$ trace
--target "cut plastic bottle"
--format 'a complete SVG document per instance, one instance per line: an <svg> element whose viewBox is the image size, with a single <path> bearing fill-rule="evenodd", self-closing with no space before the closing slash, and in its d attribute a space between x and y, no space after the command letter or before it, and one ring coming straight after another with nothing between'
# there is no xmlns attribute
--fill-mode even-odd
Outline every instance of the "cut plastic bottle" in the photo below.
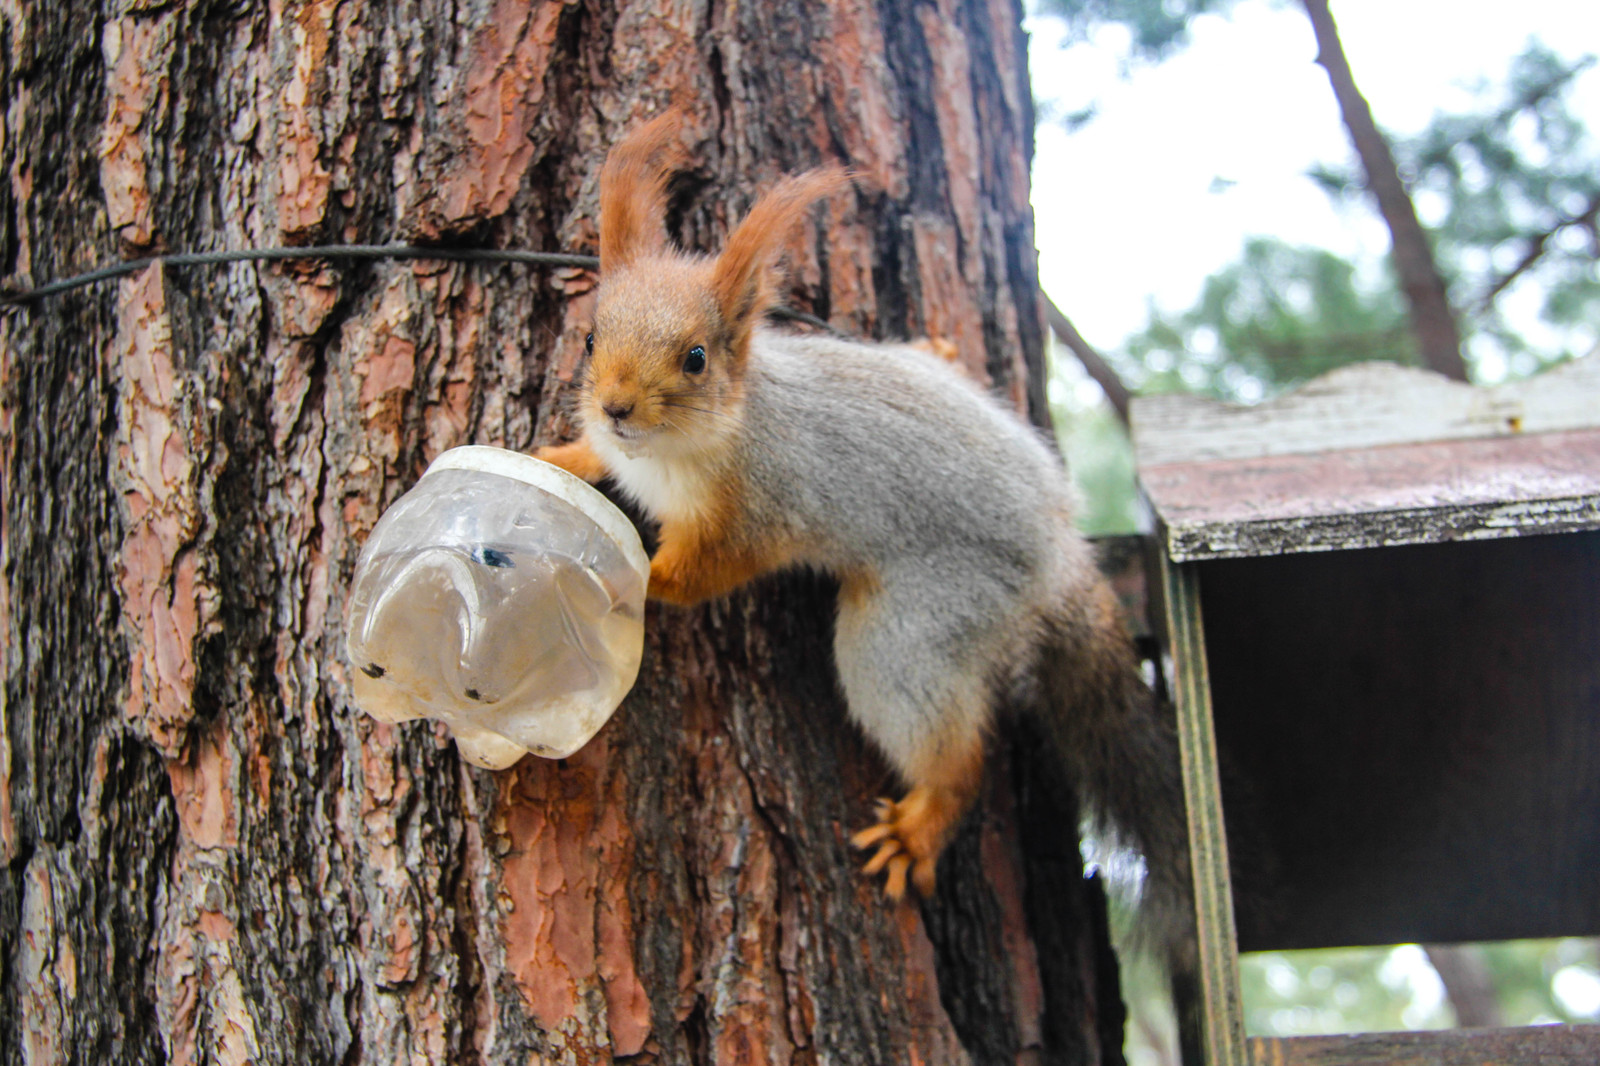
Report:
<svg viewBox="0 0 1600 1066"><path fill-rule="evenodd" d="M579 750L604 724L635 682L642 654L644 602L650 563L629 520L594 488L555 466L505 449L471 446L446 451L431 464L424 476L381 517L359 557L350 597L348 651L356 703L370 716L394 723L428 716L448 723L463 758L492 770L507 767L528 753L558 759Z"/></svg>

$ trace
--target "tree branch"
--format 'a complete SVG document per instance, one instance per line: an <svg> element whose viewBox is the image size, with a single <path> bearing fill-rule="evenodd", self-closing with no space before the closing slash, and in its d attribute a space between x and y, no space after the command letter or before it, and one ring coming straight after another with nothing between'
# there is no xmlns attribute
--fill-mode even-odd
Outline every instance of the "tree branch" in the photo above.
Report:
<svg viewBox="0 0 1600 1066"><path fill-rule="evenodd" d="M1548 230L1534 237L1521 260L1510 270L1496 279L1474 304L1474 311L1480 315L1488 313L1493 303L1504 290L1542 258L1550 240L1562 230L1574 225L1581 225L1593 232L1600 217L1600 192L1592 196L1583 212L1561 220Z"/></svg>
<svg viewBox="0 0 1600 1066"><path fill-rule="evenodd" d="M1435 145L1417 162L1420 170L1443 163L1455 149L1477 137L1503 130L1522 113L1532 109L1555 94L1595 63L1597 58L1591 55L1582 58L1552 77L1534 85L1494 114L1482 120L1468 132L1446 143Z"/></svg>
<svg viewBox="0 0 1600 1066"><path fill-rule="evenodd" d="M1376 127L1368 104L1357 88L1326 0L1301 0L1313 27L1319 49L1317 61L1326 70L1342 116L1364 170L1368 189L1372 192L1391 235L1391 257L1409 307L1411 324L1425 365L1449 378L1465 381L1468 373L1460 351L1460 336L1446 290L1427 239L1384 136Z"/></svg>
<svg viewBox="0 0 1600 1066"><path fill-rule="evenodd" d="M1130 424L1129 408L1131 395L1115 372L1093 346L1086 341L1067 317L1054 303L1049 296L1041 291L1051 330L1075 355L1091 378L1100 386L1125 427Z"/></svg>

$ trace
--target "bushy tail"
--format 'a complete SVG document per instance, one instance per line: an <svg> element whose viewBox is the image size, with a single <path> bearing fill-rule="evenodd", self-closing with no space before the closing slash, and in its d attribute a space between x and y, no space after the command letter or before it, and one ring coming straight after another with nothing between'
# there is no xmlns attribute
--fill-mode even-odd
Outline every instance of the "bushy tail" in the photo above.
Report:
<svg viewBox="0 0 1600 1066"><path fill-rule="evenodd" d="M1146 873L1135 925L1137 939L1164 954L1171 978L1180 981L1196 972L1196 952L1186 823L1177 740L1172 715L1142 678L1134 645L1119 617L1110 587L1095 572L1091 580L1064 597L1052 621L1041 670L1046 720L1070 772L1080 800L1101 838L1136 850L1144 858Z"/></svg>

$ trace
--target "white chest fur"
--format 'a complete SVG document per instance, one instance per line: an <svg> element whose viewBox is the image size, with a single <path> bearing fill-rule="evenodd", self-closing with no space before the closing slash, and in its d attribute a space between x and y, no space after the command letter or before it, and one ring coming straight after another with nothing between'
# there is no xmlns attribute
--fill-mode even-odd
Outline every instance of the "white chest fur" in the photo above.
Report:
<svg viewBox="0 0 1600 1066"><path fill-rule="evenodd" d="M656 455L627 455L618 445L601 434L595 434L592 444L623 491L657 521L665 519L683 520L696 518L704 514L715 498L714 489L708 482L705 464L690 459Z"/></svg>

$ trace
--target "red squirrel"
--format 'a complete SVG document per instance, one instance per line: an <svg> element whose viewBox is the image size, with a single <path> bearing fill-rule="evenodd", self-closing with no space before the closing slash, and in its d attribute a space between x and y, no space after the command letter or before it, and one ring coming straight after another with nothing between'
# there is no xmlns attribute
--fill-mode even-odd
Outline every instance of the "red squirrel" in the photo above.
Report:
<svg viewBox="0 0 1600 1066"><path fill-rule="evenodd" d="M849 185L846 171L830 166L784 179L759 199L714 258L671 247L664 229L667 187L677 155L678 116L670 112L634 131L611 151L600 174L600 286L579 400L580 440L534 453L591 482L609 478L661 526L648 584L651 597L683 606L726 594L759 575L786 567L812 567L839 580L835 657L850 716L891 762L910 790L852 838L895 900L911 885L931 894L939 854L981 788L986 740L1002 692L1031 691L1092 814L1147 857L1146 905L1169 945L1188 919L1187 850L1174 737L1154 701L1090 546L1073 528L1073 488L1059 456L1025 423L948 364L918 349L781 333L762 324L775 299L777 250L813 202Z"/></svg>

